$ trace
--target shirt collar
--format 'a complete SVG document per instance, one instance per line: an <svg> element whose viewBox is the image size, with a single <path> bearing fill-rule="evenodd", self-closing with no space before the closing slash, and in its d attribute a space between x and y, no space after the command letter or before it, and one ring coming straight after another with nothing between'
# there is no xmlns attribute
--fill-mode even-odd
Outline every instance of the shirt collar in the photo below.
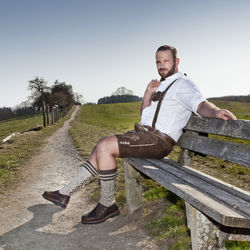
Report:
<svg viewBox="0 0 250 250"><path fill-rule="evenodd" d="M185 75L181 72L178 72L168 77L163 81L161 83L158 89L156 90L159 91L163 91L174 81L179 78L183 77Z"/></svg>

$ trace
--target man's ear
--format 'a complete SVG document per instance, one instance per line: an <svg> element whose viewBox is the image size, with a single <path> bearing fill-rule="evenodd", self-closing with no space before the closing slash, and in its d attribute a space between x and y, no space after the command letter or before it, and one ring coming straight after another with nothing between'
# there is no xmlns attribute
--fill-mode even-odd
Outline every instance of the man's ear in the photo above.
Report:
<svg viewBox="0 0 250 250"><path fill-rule="evenodd" d="M176 67L178 67L180 60L179 58L176 58Z"/></svg>

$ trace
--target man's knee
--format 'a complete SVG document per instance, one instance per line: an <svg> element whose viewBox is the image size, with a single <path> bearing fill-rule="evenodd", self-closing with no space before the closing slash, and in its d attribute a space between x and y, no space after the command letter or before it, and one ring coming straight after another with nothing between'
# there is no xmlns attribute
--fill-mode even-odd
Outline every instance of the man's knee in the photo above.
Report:
<svg viewBox="0 0 250 250"><path fill-rule="evenodd" d="M105 150L105 148L107 144L107 140L108 136L104 136L106 137L103 137L100 139L99 140L95 147L98 151Z"/></svg>
<svg viewBox="0 0 250 250"><path fill-rule="evenodd" d="M117 140L115 136L107 136L102 138L98 141L98 142L96 146L97 154L100 154L98 155L105 153L111 154L117 156L119 153Z"/></svg>

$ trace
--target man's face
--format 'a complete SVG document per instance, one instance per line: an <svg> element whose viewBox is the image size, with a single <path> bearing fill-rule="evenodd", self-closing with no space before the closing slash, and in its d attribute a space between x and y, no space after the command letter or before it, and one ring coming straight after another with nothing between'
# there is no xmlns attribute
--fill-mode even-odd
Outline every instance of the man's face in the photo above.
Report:
<svg viewBox="0 0 250 250"><path fill-rule="evenodd" d="M178 67L179 59L175 59L177 60L175 62L172 55L172 52L169 50L165 50L167 51L158 51L156 54L156 64L159 75L163 78L169 77L170 76L178 72Z"/></svg>

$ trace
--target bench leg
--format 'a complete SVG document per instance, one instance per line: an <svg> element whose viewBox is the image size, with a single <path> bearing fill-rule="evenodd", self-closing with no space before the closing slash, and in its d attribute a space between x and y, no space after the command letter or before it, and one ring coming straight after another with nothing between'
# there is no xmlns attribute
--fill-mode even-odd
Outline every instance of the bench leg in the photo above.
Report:
<svg viewBox="0 0 250 250"><path fill-rule="evenodd" d="M228 234L223 232L213 223L203 214L198 210L187 203L185 203L186 207L187 221L188 226L190 229L191 233L192 245L192 249L194 250L207 249L218 249L222 250L226 249L225 246L225 242L230 238Z"/></svg>
<svg viewBox="0 0 250 250"><path fill-rule="evenodd" d="M142 191L140 181L140 173L136 170L124 160L125 175L126 193L126 200L128 208L129 213L131 213L141 207L142 203Z"/></svg>
<svg viewBox="0 0 250 250"><path fill-rule="evenodd" d="M215 250L219 249L222 250L226 249L225 244L227 240L238 241L245 241L250 242L250 229L231 228L220 225L218 223L214 222L198 210L189 204L185 202L187 219L187 224L190 229L191 233L192 243L192 250L208 249Z"/></svg>
<svg viewBox="0 0 250 250"><path fill-rule="evenodd" d="M186 149L181 149L178 160L178 162L182 164L187 166L191 166L192 162L192 159L194 155L194 153Z"/></svg>

